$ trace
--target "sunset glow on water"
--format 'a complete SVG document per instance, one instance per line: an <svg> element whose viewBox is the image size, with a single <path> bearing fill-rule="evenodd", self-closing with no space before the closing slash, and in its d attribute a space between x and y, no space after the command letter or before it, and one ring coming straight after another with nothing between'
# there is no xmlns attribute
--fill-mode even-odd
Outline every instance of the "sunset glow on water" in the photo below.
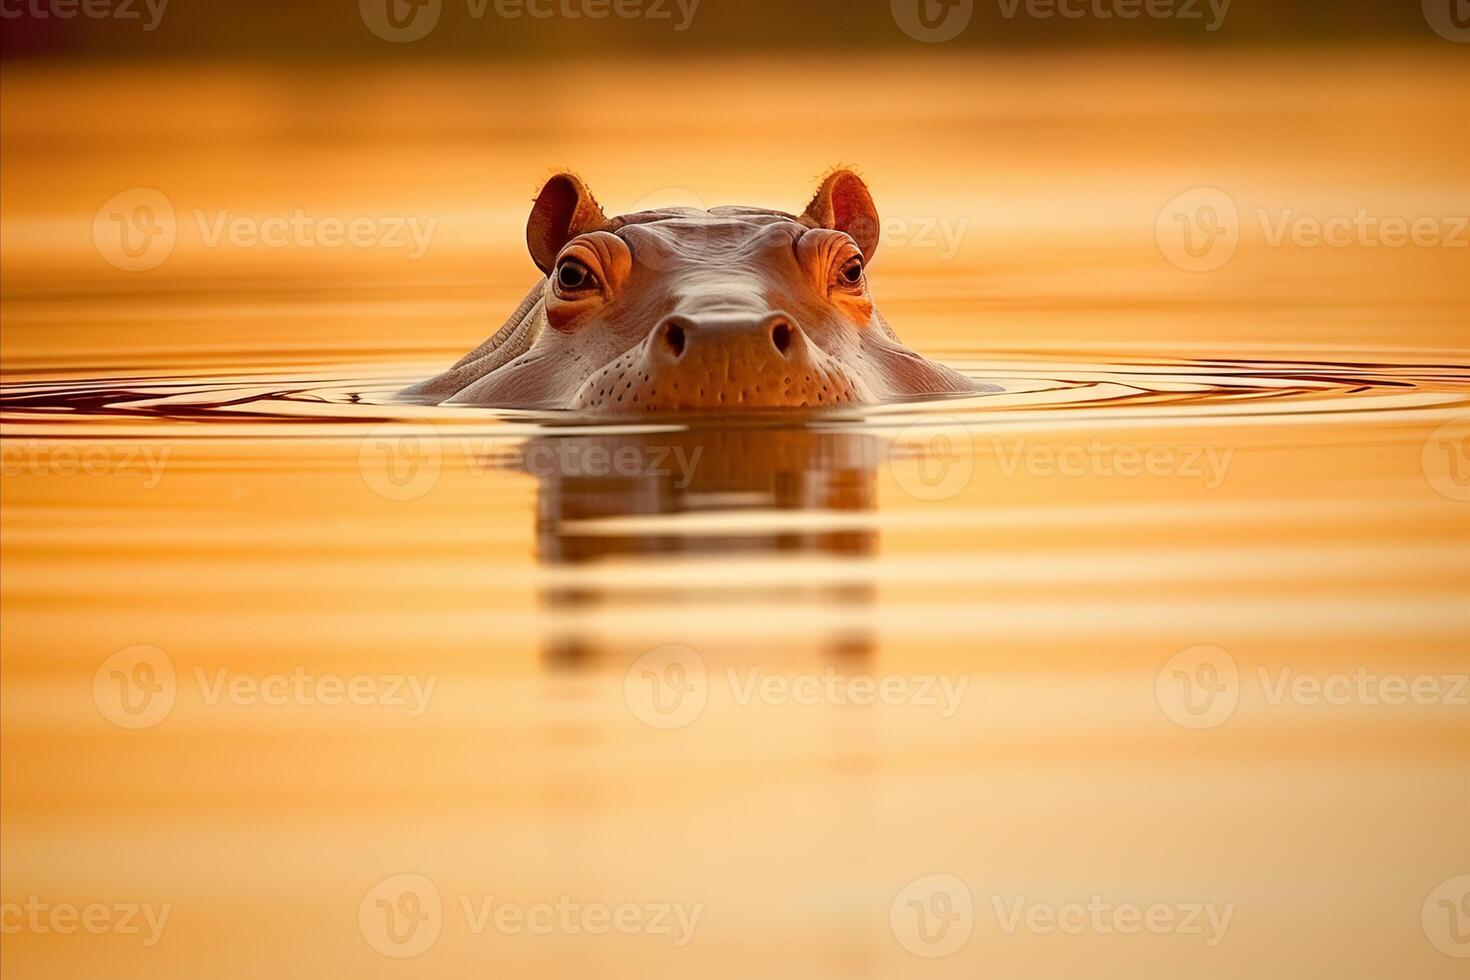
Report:
<svg viewBox="0 0 1470 980"><path fill-rule="evenodd" d="M516 976L1035 977L1459 977L1470 940L1470 657L1470 421L1467 61L1450 43L1429 49L873 56L858 99L833 97L844 59L689 57L679 86L649 64L610 57L547 74L544 66L6 66L0 191L4 460L0 574L0 798L5 977ZM539 276L525 252L525 216L541 180L562 166L582 173L610 214L669 204L802 208L818 176L837 163L860 166L887 229L870 274L877 303L910 347L1001 389L991 394L778 417L627 424L512 411L407 405L394 392L444 368L495 330ZM603 86L647 98L605 99L572 125L554 111Z"/></svg>

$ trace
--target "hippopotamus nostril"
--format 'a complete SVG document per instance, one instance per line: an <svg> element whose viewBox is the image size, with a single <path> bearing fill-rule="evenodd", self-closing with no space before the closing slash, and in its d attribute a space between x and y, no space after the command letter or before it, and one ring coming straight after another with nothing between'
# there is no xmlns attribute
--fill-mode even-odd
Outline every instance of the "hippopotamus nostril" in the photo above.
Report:
<svg viewBox="0 0 1470 980"><path fill-rule="evenodd" d="M784 357L788 355L792 342L793 330L790 324L782 320L776 322L771 328L771 341L778 352Z"/></svg>
<svg viewBox="0 0 1470 980"><path fill-rule="evenodd" d="M686 337L684 329L677 323L673 322L666 323L662 332L661 340L665 348L672 356L676 360L683 355L686 345Z"/></svg>

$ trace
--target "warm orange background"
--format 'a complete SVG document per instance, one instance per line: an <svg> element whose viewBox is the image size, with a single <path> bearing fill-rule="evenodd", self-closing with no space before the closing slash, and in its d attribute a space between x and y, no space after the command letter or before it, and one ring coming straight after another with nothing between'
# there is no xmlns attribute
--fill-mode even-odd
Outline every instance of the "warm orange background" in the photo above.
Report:
<svg viewBox="0 0 1470 980"><path fill-rule="evenodd" d="M45 380L93 389L161 384L177 412L47 414L10 404L5 447L170 451L162 480L6 470L0 558L0 900L169 904L163 939L10 932L0 942L7 977L764 976L1459 977L1463 964L1431 946L1420 916L1431 889L1470 870L1470 708L1269 704L1257 672L1465 674L1470 508L1425 479L1438 428L1466 416L1466 250L1269 247L1255 213L1464 216L1470 206L1466 52L1374 4L1241 6L1238 34L1166 45L1178 25L1048 35L1040 23L929 48L895 36L883 5L723 5L684 48L630 29L587 51L580 26L503 37L449 32L421 50L387 50L345 9L259 4L259 17L182 8L143 52L87 29L32 34L0 83L0 362L9 395ZM611 212L671 201L798 207L834 163L860 167L889 226L950 228L954 249L902 240L885 244L872 271L877 299L906 341L1012 387L1002 401L883 409L819 427L709 443L711 461L678 513L646 487L581 488L484 466L459 440L591 439L472 409L411 412L385 396L484 339L535 280L521 232L537 183L559 166L578 169ZM949 720L912 708L743 706L720 694L688 729L657 732L630 714L624 679L642 653L665 643L695 648L712 669L967 678L965 709ZM1023 894L1036 901L1222 902L1236 909L1227 939L1213 948L1188 937L1004 934L990 902ZM457 901L493 895L507 901L696 902L705 907L696 939L474 934ZM419 673L439 683L429 712L207 704L192 678L224 668L241 675ZM394 250L208 247L192 213L276 216L295 212L436 219L422 260ZM1232 456L1224 481L1007 471L1010 450L1080 447L1094 439L1131 447L1207 447ZM1155 679L1172 654L1203 643L1229 650L1247 682L1234 718L1207 732L1182 729L1160 711ZM916 959L894 940L889 905L907 882L938 871L964 880L977 901L973 938L950 959ZM1188 273L1169 263L1154 233L1167 201L1199 186L1225 189L1245 216L1240 253L1216 272ZM441 938L416 960L379 956L358 925L359 906L377 881L408 871L433 879L446 904ZM181 678L177 706L157 728L127 732L100 712L92 679L108 655L139 643L165 650ZM181 218L174 254L146 273L115 269L93 243L93 220L105 200L137 186L161 190ZM380 420L439 431L444 470L428 494L394 501L366 462ZM319 399L253 404L263 417L183 416L179 405L219 398L214 384L249 398L295 389ZM925 500L920 472L935 448L974 473L949 496ZM1265 382L1230 388L1231 359L1252 359Z"/></svg>

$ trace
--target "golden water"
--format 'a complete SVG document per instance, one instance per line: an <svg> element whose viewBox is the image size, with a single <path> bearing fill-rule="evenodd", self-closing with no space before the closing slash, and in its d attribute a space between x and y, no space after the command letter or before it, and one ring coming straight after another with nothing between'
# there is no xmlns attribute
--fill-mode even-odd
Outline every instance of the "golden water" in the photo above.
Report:
<svg viewBox="0 0 1470 980"><path fill-rule="evenodd" d="M1452 218L1470 211L1465 60L1433 51L900 60L873 64L852 98L833 96L837 64L688 63L670 91L667 68L314 70L6 71L3 102L4 441L0 763L5 977L522 976L1458 977L1470 913L1454 904L1470 867L1469 671L1470 255L1464 248L1270 245L1255 212ZM401 405L391 394L483 340L533 280L519 237L529 198L552 164L577 166L610 211L665 201L799 206L815 175L834 162L861 162L891 230L872 272L879 303L907 341L1005 389L983 397L730 424L601 427L515 413ZM194 212L262 218L293 213L436 217L430 249L209 246ZM1181 271L1155 239L1160 208L1196 186L1227 189L1243 216L1240 252L1214 272ZM159 189L178 214L178 244L158 268L130 273L93 246L93 218L104 200L136 186ZM1013 909L1093 901L1231 910L1224 932L1006 927ZM690 942L656 931L530 930L479 918L494 903L700 908ZM22 922L35 902L51 907L144 903L169 915L159 937ZM367 704L326 704L301 682L433 683L424 700L370 685ZM659 94L565 118L555 111L611 77L618 92ZM442 908L405 932L404 873L431 881ZM1275 693L1282 679L1325 680L1345 698ZM866 680L920 696L858 705ZM1393 698L1392 678L1434 686L1434 697ZM283 674L283 704L250 693Z"/></svg>

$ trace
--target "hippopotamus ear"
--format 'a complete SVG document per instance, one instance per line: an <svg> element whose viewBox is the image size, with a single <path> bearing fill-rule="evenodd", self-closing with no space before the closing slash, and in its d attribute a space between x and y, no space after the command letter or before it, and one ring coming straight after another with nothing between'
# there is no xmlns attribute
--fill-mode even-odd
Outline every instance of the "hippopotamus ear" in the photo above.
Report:
<svg viewBox="0 0 1470 980"><path fill-rule="evenodd" d="M580 235L606 226L609 220L579 177L569 173L560 173L548 180L539 193L529 217L526 234L530 253L539 268L549 274L561 249L572 239Z"/></svg>
<svg viewBox="0 0 1470 980"><path fill-rule="evenodd" d="M880 225L878 213L868 189L860 177L852 171L843 169L834 172L824 180L802 217L803 221L812 226L842 231L854 239L863 253L864 260L871 260L878 246Z"/></svg>

